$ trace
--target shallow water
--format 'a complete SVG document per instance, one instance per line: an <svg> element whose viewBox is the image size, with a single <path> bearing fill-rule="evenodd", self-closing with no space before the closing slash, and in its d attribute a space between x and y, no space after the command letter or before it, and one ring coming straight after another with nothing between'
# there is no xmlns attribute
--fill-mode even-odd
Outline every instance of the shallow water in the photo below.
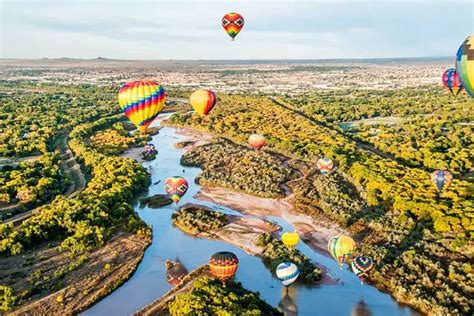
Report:
<svg viewBox="0 0 474 316"><path fill-rule="evenodd" d="M240 262L236 277L249 290L258 291L263 299L273 306L277 306L285 295L285 289L257 257L250 256L238 248L221 241L199 239L185 234L171 225L171 215L175 209L174 205L158 209L142 208L135 204L136 210L142 219L153 227L153 241L134 275L118 289L88 310L82 315L129 315L160 297L171 288L166 279L165 260L178 258L189 271L207 262L209 257L217 251L230 250L239 257ZM297 309L299 315L357 315L354 310L362 300L367 304L366 308L374 315L412 315L411 310L407 307L402 307L388 295L369 285L361 285L359 279L347 268L340 270L336 262L330 258L315 252L301 241L297 248L313 260L327 267L332 278L341 279L338 285L320 285L311 287L294 285L289 289L287 297L280 303L292 310ZM164 127L158 135L153 136L153 142L159 152L155 161L142 163L152 173L152 183L162 180L159 184L150 186L147 196L164 192L163 183L167 177L178 175L185 177L190 184L190 188L179 204L192 202L207 206L225 213L240 214L236 211L213 203L200 201L193 198L200 188L193 180L201 170L197 168L181 167L180 160L183 150L174 147L175 143L186 139L186 137L176 134L176 129ZM286 230L292 230L292 225L279 217L268 216L263 218L276 222Z"/></svg>

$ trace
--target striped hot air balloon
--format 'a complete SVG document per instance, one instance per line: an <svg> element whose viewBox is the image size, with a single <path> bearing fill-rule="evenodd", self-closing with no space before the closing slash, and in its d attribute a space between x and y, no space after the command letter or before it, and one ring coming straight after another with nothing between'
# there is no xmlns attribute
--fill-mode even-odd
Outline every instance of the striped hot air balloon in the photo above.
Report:
<svg viewBox="0 0 474 316"><path fill-rule="evenodd" d="M328 250L332 257L337 260L341 268L346 261L351 258L356 246L354 241L351 237L343 235L340 235L331 237L328 243Z"/></svg>
<svg viewBox="0 0 474 316"><path fill-rule="evenodd" d="M179 176L174 176L176 177L171 177L166 179L165 184L165 190L171 200L177 204L187 191L188 189L188 183L184 178Z"/></svg>
<svg viewBox="0 0 474 316"><path fill-rule="evenodd" d="M299 235L295 232L285 232L284 234L283 232L281 239L283 243L286 246L291 250L292 250L295 248L299 241Z"/></svg>
<svg viewBox="0 0 474 316"><path fill-rule="evenodd" d="M239 261L237 256L233 252L224 251L222 252L218 252L212 255L209 261L210 269L211 273L217 278L221 280L223 283L234 276L238 268Z"/></svg>
<svg viewBox="0 0 474 316"><path fill-rule="evenodd" d="M466 38L466 39L461 45L458 50L456 58L456 70L459 76L462 86L471 97L474 98L474 34L472 34Z"/></svg>
<svg viewBox="0 0 474 316"><path fill-rule="evenodd" d="M279 264L276 269L276 275L281 282L284 286L289 286L295 282L299 275L299 270L297 266L294 263L290 262L284 262L280 264Z"/></svg>
<svg viewBox="0 0 474 316"><path fill-rule="evenodd" d="M365 277L369 271L373 268L374 264L372 259L370 257L362 256L356 256L352 261L351 266L354 273L358 276L362 284L364 281Z"/></svg>
<svg viewBox="0 0 474 316"><path fill-rule="evenodd" d="M265 138L263 135L257 134L253 134L248 138L248 142L251 147L256 150L258 150L263 147L266 143Z"/></svg>
<svg viewBox="0 0 474 316"><path fill-rule="evenodd" d="M453 96L457 96L462 90L462 85L460 81L459 77L455 69L453 68L449 68L443 73L442 80L444 86Z"/></svg>
<svg viewBox="0 0 474 316"><path fill-rule="evenodd" d="M125 84L120 89L118 94L119 106L129 120L139 129L141 133L146 133L147 128L158 115L164 107L166 96L165 91L162 86L155 81L134 81Z"/></svg>
<svg viewBox="0 0 474 316"><path fill-rule="evenodd" d="M452 181L453 177L451 173L449 171L445 170L436 170L432 173L431 177L432 181L436 186L437 188L440 193L443 189L448 187Z"/></svg>
<svg viewBox="0 0 474 316"><path fill-rule="evenodd" d="M231 38L232 42L234 39L244 26L244 18L238 13L227 13L222 19L222 25L224 29Z"/></svg>
<svg viewBox="0 0 474 316"><path fill-rule="evenodd" d="M320 171L321 173L325 175L330 173L333 168L334 165L332 160L329 158L320 158L317 162L317 167Z"/></svg>
<svg viewBox="0 0 474 316"><path fill-rule="evenodd" d="M215 93L210 90L204 90L200 89L195 91L191 94L189 102L195 111L197 113L201 116L206 116L212 109L215 105L217 101L217 97L216 97Z"/></svg>

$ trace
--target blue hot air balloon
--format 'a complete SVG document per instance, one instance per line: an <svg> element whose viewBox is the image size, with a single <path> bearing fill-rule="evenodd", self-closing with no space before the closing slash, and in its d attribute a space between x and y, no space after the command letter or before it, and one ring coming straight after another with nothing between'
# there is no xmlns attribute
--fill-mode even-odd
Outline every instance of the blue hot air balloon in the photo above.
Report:
<svg viewBox="0 0 474 316"><path fill-rule="evenodd" d="M289 262L284 262L280 264L279 264L276 269L276 274L284 286L289 286L293 283L295 282L299 275L299 270L297 266L293 263Z"/></svg>

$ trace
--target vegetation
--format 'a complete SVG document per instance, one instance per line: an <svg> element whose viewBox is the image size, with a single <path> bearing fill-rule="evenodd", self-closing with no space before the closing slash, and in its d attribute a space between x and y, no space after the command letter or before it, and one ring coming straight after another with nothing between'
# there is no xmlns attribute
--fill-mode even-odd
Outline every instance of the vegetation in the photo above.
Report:
<svg viewBox="0 0 474 316"><path fill-rule="evenodd" d="M172 204L174 202L166 195L161 194L157 194L152 196L143 198L140 199L140 206L142 206L147 205L148 207L155 208L159 208L168 205Z"/></svg>
<svg viewBox="0 0 474 316"><path fill-rule="evenodd" d="M8 166L0 170L0 203L6 205L19 202L33 206L42 204L50 200L55 196L64 192L67 187L67 181L60 169L60 157L55 153L48 153L41 156L37 159L33 161L26 161L22 162L17 166Z"/></svg>
<svg viewBox="0 0 474 316"><path fill-rule="evenodd" d="M224 226L228 223L228 219L227 215L219 212L204 208L196 206L182 207L178 212L173 213L172 218L173 224L177 226L184 231L190 234L196 235L196 234L204 232L210 232L220 228Z"/></svg>
<svg viewBox="0 0 474 316"><path fill-rule="evenodd" d="M198 147L186 153L182 156L181 163L187 166L198 166L205 170L197 177L197 182L202 185L211 185L225 187L246 192L255 195L265 197L275 197L282 196L284 193L281 185L289 180L291 176L291 170L282 167L280 160L266 153L260 153L242 146L236 146L230 142L224 139L219 139L218 141Z"/></svg>
<svg viewBox="0 0 474 316"><path fill-rule="evenodd" d="M269 266L271 271L274 272L279 264L283 262L292 262L298 266L300 273L297 281L307 284L314 284L322 279L322 271L307 257L298 250L296 249L290 250L279 240L266 233L259 235L258 239L255 242L257 246L264 247L264 250L262 256L264 263Z"/></svg>
<svg viewBox="0 0 474 316"><path fill-rule="evenodd" d="M185 293L176 295L175 299L168 305L169 311L171 315L281 315L278 311L269 305L260 298L258 293L254 293L243 288L240 283L228 282L227 286L223 287L221 282L207 277L201 277L193 282L191 291Z"/></svg>
<svg viewBox="0 0 474 316"><path fill-rule="evenodd" d="M296 208L315 216L328 215L353 231L361 246L361 252L374 257L378 263L373 274L375 283L391 292L399 299L425 311L434 310L438 313L467 314L474 308L468 294L474 283L472 272L468 273L473 253L474 198L472 194L473 182L458 176L470 168L472 150L472 131L455 125L472 120L473 104L463 97L453 100L441 95L441 90L429 86L395 91L343 91L321 92L311 98L327 98L333 93L337 101L300 102L305 96L280 99L271 99L257 96L221 95L219 104L207 118L189 114L174 115L170 120L171 124L195 127L229 138L238 143L245 143L249 134L257 132L266 136L268 150L276 151L295 159L303 160L312 165L322 156L332 158L336 163L337 171L326 178L314 172L294 184ZM435 112L432 123L445 125L433 129L442 132L451 125L460 132L445 134L449 142L436 138L437 146L423 145L433 141L433 133L423 132L424 124L413 124L405 137L429 149L422 158L411 161L402 158L406 147L399 146L399 154L361 142L351 133L344 133L335 123L342 121L382 115L403 115L407 120ZM439 194L429 178L434 168L441 169L446 167L452 168L457 177L448 188ZM444 153L442 149L452 145L454 149ZM377 108L384 109L379 113L372 112ZM350 116L357 109L358 116ZM216 164L223 160L213 159Z"/></svg>
<svg viewBox="0 0 474 316"><path fill-rule="evenodd" d="M150 136L141 136L139 132L132 135L130 135L128 130L122 122L117 122L112 125L110 129L103 130L99 131L90 137L91 144L98 152L109 155L118 155L122 153L127 149L132 146L143 146L146 142Z"/></svg>

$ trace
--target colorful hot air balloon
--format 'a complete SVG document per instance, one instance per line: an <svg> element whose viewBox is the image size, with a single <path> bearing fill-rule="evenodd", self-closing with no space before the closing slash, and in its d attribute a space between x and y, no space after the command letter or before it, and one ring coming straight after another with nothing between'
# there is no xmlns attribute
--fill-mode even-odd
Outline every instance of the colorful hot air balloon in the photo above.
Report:
<svg viewBox="0 0 474 316"><path fill-rule="evenodd" d="M358 276L361 281L361 283L363 283L366 275L373 267L374 265L373 261L370 257L360 256L356 256L352 261L351 265L352 267L353 272Z"/></svg>
<svg viewBox="0 0 474 316"><path fill-rule="evenodd" d="M125 84L120 89L118 95L119 105L121 109L130 121L139 129L141 133L145 133L147 128L158 115L164 107L166 97L164 88L155 81L134 81Z"/></svg>
<svg viewBox="0 0 474 316"><path fill-rule="evenodd" d="M449 171L445 170L436 170L432 173L431 177L432 181L436 186L439 191L442 191L443 189L448 187L452 181L453 177L451 173Z"/></svg>
<svg viewBox="0 0 474 316"><path fill-rule="evenodd" d="M328 250L332 257L336 259L342 269L343 264L351 257L354 251L356 246L354 241L351 237L343 235L338 235L340 236L335 236L331 237L328 243Z"/></svg>
<svg viewBox="0 0 474 316"><path fill-rule="evenodd" d="M456 60L456 70L460 80L463 87L472 98L474 98L474 34L472 34L466 38L466 39L459 48L457 53Z"/></svg>
<svg viewBox="0 0 474 316"><path fill-rule="evenodd" d="M234 40L234 39L244 26L244 19L240 14L236 13L227 13L222 19L222 25L225 30L232 40Z"/></svg>
<svg viewBox="0 0 474 316"><path fill-rule="evenodd" d="M266 143L265 138L263 135L257 134L253 134L248 138L248 142L252 148L258 150L263 147Z"/></svg>
<svg viewBox="0 0 474 316"><path fill-rule="evenodd" d="M284 233L283 233L281 238L283 243L286 246L291 250L292 250L295 248L299 241L299 235L295 232L286 232Z"/></svg>
<svg viewBox="0 0 474 316"><path fill-rule="evenodd" d="M177 204L184 195L188 189L188 183L184 178L179 176L174 176L176 177L171 177L166 179L165 184L165 190L168 195L169 195L170 199L174 201Z"/></svg>
<svg viewBox="0 0 474 316"><path fill-rule="evenodd" d="M280 264L279 264L276 269L276 275L281 282L284 286L289 286L295 282L299 275L299 270L297 266L293 263L289 262L284 262Z"/></svg>
<svg viewBox="0 0 474 316"><path fill-rule="evenodd" d="M223 252L218 252L212 255L209 261L210 269L211 273L217 278L221 280L223 283L234 276L238 268L238 264L239 262L238 258L234 253L225 251Z"/></svg>
<svg viewBox="0 0 474 316"><path fill-rule="evenodd" d="M444 86L453 96L457 96L462 90L462 85L460 82L459 77L455 69L453 68L449 68L443 73L442 80Z"/></svg>
<svg viewBox="0 0 474 316"><path fill-rule="evenodd" d="M215 105L217 101L217 97L216 97L215 93L209 90L204 90L200 89L193 92L190 97L190 105L194 108L195 112L199 114L200 116L204 116L208 114Z"/></svg>
<svg viewBox="0 0 474 316"><path fill-rule="evenodd" d="M320 158L317 162L317 167L320 171L321 173L325 175L330 173L334 165L332 160L328 158Z"/></svg>

